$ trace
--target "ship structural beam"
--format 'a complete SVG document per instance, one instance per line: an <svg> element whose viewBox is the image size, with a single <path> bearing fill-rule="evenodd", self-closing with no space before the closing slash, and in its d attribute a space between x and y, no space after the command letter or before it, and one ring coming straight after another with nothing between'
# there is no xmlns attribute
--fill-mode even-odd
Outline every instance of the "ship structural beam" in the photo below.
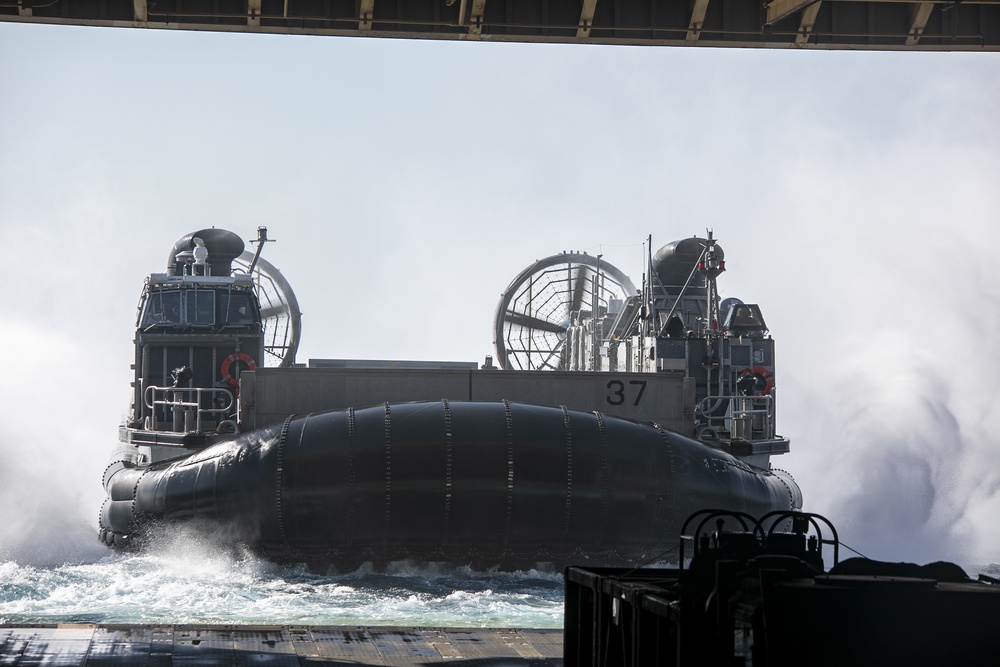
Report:
<svg viewBox="0 0 1000 667"><path fill-rule="evenodd" d="M698 40L700 36L702 27L704 23L708 6L708 0L694 0L686 38L686 43L692 43Z"/></svg>
<svg viewBox="0 0 1000 667"><path fill-rule="evenodd" d="M597 5L597 0L584 0L582 4L578 30L577 31L577 38L583 39L589 37Z"/></svg>
<svg viewBox="0 0 1000 667"><path fill-rule="evenodd" d="M934 6L934 2L922 2L913 4L911 15L912 19L910 28L906 43L909 47L918 45L920 38L926 27L932 13Z"/></svg>
<svg viewBox="0 0 1000 667"><path fill-rule="evenodd" d="M363 31L370 31L372 26L374 11L374 0L361 0L359 9L358 26L358 30Z"/></svg>
<svg viewBox="0 0 1000 667"><path fill-rule="evenodd" d="M440 0L407 0L403 2L360 0L353 2L302 0L220 0L210 3L183 0L64 0L11 0L0 3L0 21L118 27L474 41L729 47L890 50L1000 51L1000 0L935 0L914 2L898 0L771 0L761 3L720 0L646 0L640 3L623 0Z"/></svg>

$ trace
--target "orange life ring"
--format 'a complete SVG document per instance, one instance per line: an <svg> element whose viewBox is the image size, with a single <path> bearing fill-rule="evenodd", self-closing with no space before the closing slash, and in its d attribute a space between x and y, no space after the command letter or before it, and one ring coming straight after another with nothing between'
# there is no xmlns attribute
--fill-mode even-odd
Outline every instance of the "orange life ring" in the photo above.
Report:
<svg viewBox="0 0 1000 667"><path fill-rule="evenodd" d="M230 374L230 367L233 362L239 361L246 365L247 370L253 371L256 367L256 362L251 356L243 352L238 352L230 355L223 360L221 367L221 374L226 383L233 387L237 387L239 383L238 376L234 376Z"/></svg>
<svg viewBox="0 0 1000 667"><path fill-rule="evenodd" d="M754 393L759 396L769 395L774 387L774 381L771 373L768 369L761 366L752 366L754 367L745 369L740 373L740 377L751 375L755 376L759 380L764 382L764 389Z"/></svg>

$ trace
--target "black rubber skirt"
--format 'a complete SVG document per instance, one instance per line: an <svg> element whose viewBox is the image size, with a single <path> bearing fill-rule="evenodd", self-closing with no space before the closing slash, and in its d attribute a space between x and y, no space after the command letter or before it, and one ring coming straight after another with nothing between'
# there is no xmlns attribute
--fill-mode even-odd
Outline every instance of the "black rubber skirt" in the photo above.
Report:
<svg viewBox="0 0 1000 667"><path fill-rule="evenodd" d="M692 512L710 507L759 514L791 507L801 495L791 478L756 469L722 451L649 424L564 409L511 403L464 403L443 401L379 406L290 417L285 422L238 436L183 459L141 468L123 461L109 467L104 479L108 495L100 520L108 542L133 544L168 522L188 522L206 526L217 536L250 545L274 560L332 564L341 567L408 559L512 568L544 563L618 566L639 563L675 548L682 523Z"/></svg>

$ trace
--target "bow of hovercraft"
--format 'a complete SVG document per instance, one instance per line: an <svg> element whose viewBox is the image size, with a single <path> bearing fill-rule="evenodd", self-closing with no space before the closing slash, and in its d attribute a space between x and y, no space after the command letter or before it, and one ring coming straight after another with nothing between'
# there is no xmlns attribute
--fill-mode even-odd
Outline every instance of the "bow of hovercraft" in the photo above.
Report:
<svg viewBox="0 0 1000 667"><path fill-rule="evenodd" d="M162 523L185 521L224 531L231 540L249 543L275 560L329 564L346 570L366 561L381 563L398 560L443 561L511 569L582 561L616 566L642 562L670 549L685 517L697 508L724 506L754 515L796 507L797 488L787 477L750 467L731 455L652 424L567 409L504 402L452 402L445 400L322 412L298 417L212 445L193 455L144 467L130 467L120 461L108 474L109 501L102 520L129 535L144 535Z"/></svg>
<svg viewBox="0 0 1000 667"><path fill-rule="evenodd" d="M273 559L348 569L367 561L379 563L407 559L517 568L543 563L629 566L660 556L670 549L685 517L705 507L723 508L755 515L802 508L801 492L791 476L770 466L770 456L788 451L788 440L775 432L773 346L758 307L733 300L720 303L714 279L725 269L721 248L711 239L688 239L663 247L650 262L651 282L637 291L625 275L600 258L565 253L533 264L503 293L496 318L497 367L492 364L311 360L309 369L295 366L299 314L293 293L278 271L259 258L268 235L262 227L252 255L234 233L215 229L191 233L174 244L165 273L151 275L144 286L137 319L133 404L103 481L108 495L101 513L100 539L117 548L135 548L171 522L203 527L226 540L248 544ZM538 308L541 294L550 310Z"/></svg>

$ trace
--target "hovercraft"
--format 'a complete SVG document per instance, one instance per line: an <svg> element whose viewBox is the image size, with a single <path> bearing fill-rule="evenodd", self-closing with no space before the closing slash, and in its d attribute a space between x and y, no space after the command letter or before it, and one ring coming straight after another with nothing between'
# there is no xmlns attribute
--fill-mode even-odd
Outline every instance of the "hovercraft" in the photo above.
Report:
<svg viewBox="0 0 1000 667"><path fill-rule="evenodd" d="M707 506L757 515L801 508L801 492L791 476L770 466L770 456L788 451L789 442L775 433L773 345L758 307L719 297L715 281L726 265L715 239L686 238L650 256L649 279L638 291L625 275L599 257L569 252L538 261L516 277L501 298L495 321L496 362L476 363L312 359L307 368L295 363L300 318L294 294L278 270L259 257L268 235L261 227L253 255L235 233L213 228L186 235L172 247L166 271L148 276L138 305L132 404L103 480L107 495L100 517L100 538L115 549L135 549L171 523L198 526L235 543L245 544L275 561L350 568L407 559L510 569L582 561L594 566L634 566L669 551L686 516Z"/></svg>

